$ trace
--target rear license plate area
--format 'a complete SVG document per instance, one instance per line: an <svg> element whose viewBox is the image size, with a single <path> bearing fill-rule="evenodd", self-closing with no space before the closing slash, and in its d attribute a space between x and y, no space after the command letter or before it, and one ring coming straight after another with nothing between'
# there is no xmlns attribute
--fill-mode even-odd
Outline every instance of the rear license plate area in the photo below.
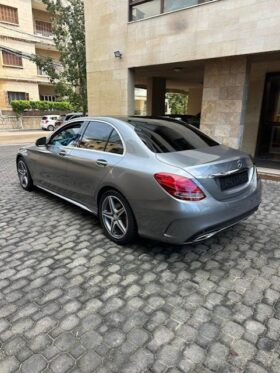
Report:
<svg viewBox="0 0 280 373"><path fill-rule="evenodd" d="M222 191L223 191L239 186L248 182L248 170L240 172L234 174L222 177L221 176L219 180L220 182L220 187Z"/></svg>

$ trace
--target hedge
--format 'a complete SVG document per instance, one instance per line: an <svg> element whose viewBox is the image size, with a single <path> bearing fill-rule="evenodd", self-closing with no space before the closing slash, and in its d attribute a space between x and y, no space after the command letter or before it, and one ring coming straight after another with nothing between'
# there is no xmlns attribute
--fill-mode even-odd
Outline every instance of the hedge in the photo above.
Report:
<svg viewBox="0 0 280 373"><path fill-rule="evenodd" d="M21 115L25 111L31 110L46 111L53 111L51 110L63 111L67 112L68 111L73 111L73 107L69 102L65 101L58 102L40 101L15 100L10 103L13 109L13 110L16 114Z"/></svg>

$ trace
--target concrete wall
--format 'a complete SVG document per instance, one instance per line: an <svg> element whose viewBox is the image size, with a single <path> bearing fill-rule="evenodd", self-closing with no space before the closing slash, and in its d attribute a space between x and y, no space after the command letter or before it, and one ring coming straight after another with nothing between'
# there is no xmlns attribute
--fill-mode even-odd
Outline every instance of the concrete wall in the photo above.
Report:
<svg viewBox="0 0 280 373"><path fill-rule="evenodd" d="M128 72L129 68L158 64L225 57L280 50L280 8L278 0L222 0L136 22L128 23L128 1L102 0L85 0L87 48L87 59L89 98L89 113L94 114L126 114L131 111L128 93L132 91L130 85L134 82ZM121 50L124 57L120 60L113 57L114 50Z"/></svg>
<svg viewBox="0 0 280 373"><path fill-rule="evenodd" d="M8 129L6 130L15 129L41 129L40 123L41 121L41 116L35 117L37 116L30 116L32 117L27 116L23 117L22 120L18 118L15 116L11 116L7 117L0 117L0 130Z"/></svg>

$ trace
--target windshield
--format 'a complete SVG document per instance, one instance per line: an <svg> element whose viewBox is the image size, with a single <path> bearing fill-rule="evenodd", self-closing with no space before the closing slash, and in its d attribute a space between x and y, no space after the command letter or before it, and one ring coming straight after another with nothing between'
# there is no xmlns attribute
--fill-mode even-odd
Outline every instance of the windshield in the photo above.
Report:
<svg viewBox="0 0 280 373"><path fill-rule="evenodd" d="M135 131L139 137L148 148L155 153L162 153L175 152L187 150L199 149L207 147L220 145L218 143L195 128L185 123L175 121L171 121L154 119L145 119L131 118L127 121L134 126Z"/></svg>

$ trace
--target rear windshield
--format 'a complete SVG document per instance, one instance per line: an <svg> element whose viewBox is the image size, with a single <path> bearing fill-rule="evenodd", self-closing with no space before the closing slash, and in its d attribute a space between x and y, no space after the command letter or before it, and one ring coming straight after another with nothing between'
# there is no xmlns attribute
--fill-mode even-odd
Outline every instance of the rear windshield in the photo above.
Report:
<svg viewBox="0 0 280 373"><path fill-rule="evenodd" d="M43 116L42 119L43 120L47 120L49 118L47 116Z"/></svg>
<svg viewBox="0 0 280 373"><path fill-rule="evenodd" d="M135 131L139 137L148 148L155 153L165 153L204 148L219 145L218 143L207 136L194 127L187 124L175 121L155 120L150 119L146 121L131 118L127 121L134 126Z"/></svg>

